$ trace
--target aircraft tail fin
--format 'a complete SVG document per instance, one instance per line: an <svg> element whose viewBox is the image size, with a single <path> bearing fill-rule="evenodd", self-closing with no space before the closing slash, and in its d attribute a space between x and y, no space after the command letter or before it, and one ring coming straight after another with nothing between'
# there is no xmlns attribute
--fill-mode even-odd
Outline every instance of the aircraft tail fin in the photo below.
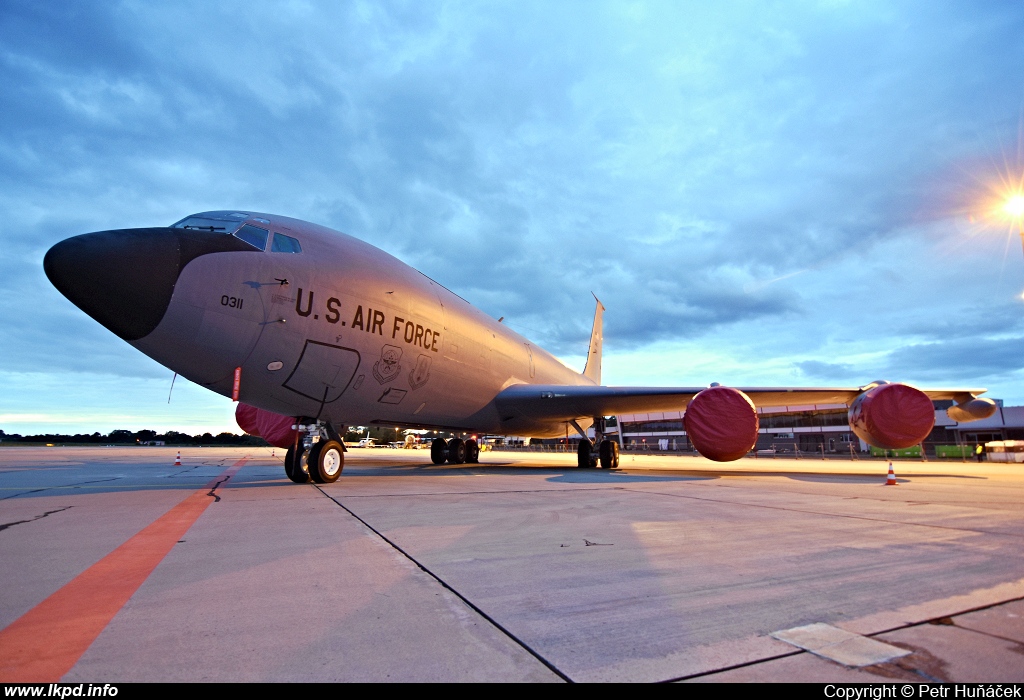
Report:
<svg viewBox="0 0 1024 700"><path fill-rule="evenodd" d="M595 294L596 307L587 360L583 375L599 385L601 384L601 373L603 338L603 313L606 309Z"/></svg>

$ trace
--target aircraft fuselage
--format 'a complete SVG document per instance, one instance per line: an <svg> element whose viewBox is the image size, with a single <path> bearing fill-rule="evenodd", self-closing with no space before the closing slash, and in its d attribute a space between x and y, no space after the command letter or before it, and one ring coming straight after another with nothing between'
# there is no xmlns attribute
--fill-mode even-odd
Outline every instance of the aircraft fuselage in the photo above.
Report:
<svg viewBox="0 0 1024 700"><path fill-rule="evenodd" d="M240 368L239 400L284 415L315 417L336 425L392 424L492 433L552 436L565 433L565 425L499 415L493 397L513 384L593 384L590 380L566 367L553 356L398 259L366 243L336 231L297 220L265 214L246 213L246 223L269 233L265 251L251 245L201 254L185 262L179 270L165 311L154 328L141 337L122 337L150 357L192 381L225 396L232 397L236 368ZM147 229L152 234L190 238L178 246L220 244L225 232L172 229ZM273 250L270 241L278 233L299 242L300 252ZM62 289L88 313L93 311ZM123 295L146 293L125 288Z"/></svg>

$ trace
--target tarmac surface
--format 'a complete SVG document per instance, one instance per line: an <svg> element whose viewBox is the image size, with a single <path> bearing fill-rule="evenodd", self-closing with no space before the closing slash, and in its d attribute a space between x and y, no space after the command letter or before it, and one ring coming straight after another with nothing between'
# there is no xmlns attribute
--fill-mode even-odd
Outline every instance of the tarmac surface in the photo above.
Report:
<svg viewBox="0 0 1024 700"><path fill-rule="evenodd" d="M883 461L745 460L724 465L694 457L625 455L619 471L577 470L573 455L485 452L479 465L432 466L426 450L352 449L339 482L323 486L291 484L284 476L280 449L185 448L176 467L174 448L0 446L0 681L607 681L1024 682L1024 464L894 461L898 486L884 486L887 466Z"/></svg>

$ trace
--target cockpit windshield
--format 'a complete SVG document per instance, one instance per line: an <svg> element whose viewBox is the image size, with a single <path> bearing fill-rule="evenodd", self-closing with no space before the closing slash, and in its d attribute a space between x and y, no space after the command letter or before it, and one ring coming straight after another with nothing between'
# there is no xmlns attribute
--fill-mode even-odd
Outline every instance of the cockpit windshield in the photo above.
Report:
<svg viewBox="0 0 1024 700"><path fill-rule="evenodd" d="M207 212L190 216L174 224L172 228L199 230L230 234L234 233L249 217L248 213L234 212Z"/></svg>
<svg viewBox="0 0 1024 700"><path fill-rule="evenodd" d="M231 235L265 252L270 236L270 221L245 212L225 211L212 211L193 214L172 225L172 228L196 230ZM302 247L297 239L275 232L272 239L271 251L277 253L302 253ZM266 229L247 222L256 222L267 225Z"/></svg>

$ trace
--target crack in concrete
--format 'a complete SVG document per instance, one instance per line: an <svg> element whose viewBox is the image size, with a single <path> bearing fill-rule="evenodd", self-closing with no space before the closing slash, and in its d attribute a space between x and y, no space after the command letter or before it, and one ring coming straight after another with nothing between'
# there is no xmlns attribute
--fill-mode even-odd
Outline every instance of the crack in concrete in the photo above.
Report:
<svg viewBox="0 0 1024 700"><path fill-rule="evenodd" d="M1024 646L1019 640L1003 636L971 627L967 627L962 625L958 625L952 617L948 616L927 621L926 624L949 626L953 626L961 630L978 634L1014 644ZM995 604L1000 606L1006 602L1015 602L1013 600ZM957 613L957 615L968 614L966 613Z"/></svg>
<svg viewBox="0 0 1024 700"><path fill-rule="evenodd" d="M438 575L432 571L410 554L343 504L336 498L323 490L320 485L312 484L315 488L341 508L425 573L454 595L466 605L564 681L571 683L575 682L565 673L559 669L536 651L459 592Z"/></svg>
<svg viewBox="0 0 1024 700"><path fill-rule="evenodd" d="M173 478L182 474L184 474L198 469L205 465L196 465L194 466L169 475L164 476L163 478Z"/></svg>
<svg viewBox="0 0 1024 700"><path fill-rule="evenodd" d="M230 477L225 477L214 484L210 490L207 495L214 497L215 503L220 502L221 498L215 492L221 485L228 481Z"/></svg>
<svg viewBox="0 0 1024 700"><path fill-rule="evenodd" d="M107 481L115 481L124 478L120 476L106 479L93 480L58 486L54 486L39 488L0 498L0 500L5 500L34 493L44 492L50 490L76 488L86 484L106 482Z"/></svg>
<svg viewBox="0 0 1024 700"><path fill-rule="evenodd" d="M55 513L58 513L73 507L74 506L66 506L66 507L49 511L28 520L15 521L10 523L0 524L0 532L16 525L32 522L39 520Z"/></svg>
<svg viewBox="0 0 1024 700"><path fill-rule="evenodd" d="M36 489L7 496L0 498L0 500L4 500L30 494L42 492L49 489L43 488L39 488L41 489Z"/></svg>

